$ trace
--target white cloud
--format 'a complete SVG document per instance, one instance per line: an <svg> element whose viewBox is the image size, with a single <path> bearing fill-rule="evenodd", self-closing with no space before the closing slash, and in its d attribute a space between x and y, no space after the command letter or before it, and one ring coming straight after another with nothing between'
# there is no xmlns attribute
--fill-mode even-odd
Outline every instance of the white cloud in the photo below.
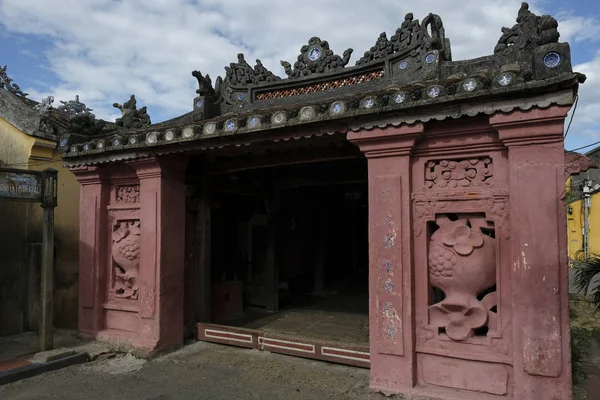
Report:
<svg viewBox="0 0 600 400"><path fill-rule="evenodd" d="M569 135L570 139L567 148L578 147L600 139L600 124L598 121L598 113L600 109L600 98L598 95L600 92L600 52L599 50L591 61L577 65L572 68L576 71L585 74L587 78L584 84L579 87L579 100Z"/></svg>
<svg viewBox="0 0 600 400"><path fill-rule="evenodd" d="M561 35L561 41L570 42L593 41L600 41L600 21L597 17L591 16L586 17L582 16L578 16L570 14L561 13L557 15L557 19L559 22L559 27Z"/></svg>
<svg viewBox="0 0 600 400"><path fill-rule="evenodd" d="M390 35L399 27L408 11L420 20L430 12L438 13L445 23L446 34L451 40L454 60L490 55L501 33L500 27L513 25L521 2L517 0L463 0L458 8L455 2L436 0L422 0L414 3L391 0L305 0L301 2L289 0L48 0L0 0L0 21L9 32L42 35L53 43L48 52L49 67L61 80L42 92L27 88L32 98L53 94L56 99L72 99L76 93L102 118L113 119L118 113L110 104L127 100L130 94L135 94L139 105L148 105L151 112L156 109L164 117L174 117L191 110L196 84L190 72L196 68L214 78L224 73L223 67L236 60L237 53L243 52L251 65L257 57L277 75L285 76L279 60L294 61L301 47L311 36L318 36L329 42L332 49L339 55L349 46L355 49L351 64L373 45L380 32L385 31ZM577 16L565 15L566 25L560 28L564 36L586 39ZM537 12L535 5L532 1L532 11Z"/></svg>

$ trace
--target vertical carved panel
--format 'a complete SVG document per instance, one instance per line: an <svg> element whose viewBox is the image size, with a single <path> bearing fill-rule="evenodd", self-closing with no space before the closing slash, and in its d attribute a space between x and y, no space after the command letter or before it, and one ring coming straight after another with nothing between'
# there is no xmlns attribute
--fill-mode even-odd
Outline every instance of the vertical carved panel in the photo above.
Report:
<svg viewBox="0 0 600 400"><path fill-rule="evenodd" d="M494 309L497 305L495 286L496 282L496 247L493 223L489 223L483 214L460 214L451 216L444 214L436 214L437 229L430 239L428 259L429 280L433 286L443 291L444 299L429 307L430 324L454 341L464 341L475 335L476 330L484 328L483 332L496 328L496 313Z"/></svg>
<svg viewBox="0 0 600 400"><path fill-rule="evenodd" d="M376 288L377 322L379 353L404 356L402 313L403 309L403 293L402 286L403 282L402 247L402 237L401 226L402 222L401 207L401 176L388 176L386 177L376 177L374 185L377 191L376 203L377 211L373 222L376 235L376 260L377 290Z"/></svg>
<svg viewBox="0 0 600 400"><path fill-rule="evenodd" d="M140 314L142 318L150 319L155 317L156 309L156 297L157 293L156 288L157 284L156 279L156 270L160 261L157 258L158 231L160 228L158 225L158 195L155 189L150 189L143 193L142 212L144 220L144 228L145 236L142 242L143 255L145 261L140 276L140 280L142 288L140 295Z"/></svg>
<svg viewBox="0 0 600 400"><path fill-rule="evenodd" d="M121 298L138 299L139 281L140 233L140 220L130 220L128 221L118 221L117 226L113 229L112 238L112 254L114 262L114 272L113 293L114 297Z"/></svg>
<svg viewBox="0 0 600 400"><path fill-rule="evenodd" d="M515 264L515 279L519 280L521 287L535 288L535 295L521 297L523 307L520 311L528 322L523 328L524 342L524 368L527 373L540 376L557 377L561 375L562 367L561 299L560 292L561 287L558 240L559 236L557 219L559 202L556 195L557 170L544 165L520 166L517 176L520 187L527 187L530 182L544 182L543 186L537 184L535 193L519 193L518 208L521 219L519 226L520 247ZM535 199L544 199L542 208Z"/></svg>
<svg viewBox="0 0 600 400"><path fill-rule="evenodd" d="M98 205L99 199L97 193L92 193L93 187L87 186L82 186L81 192L82 200L81 204L82 208L82 214L86 210L93 212L93 217L88 215L80 219L80 237L81 244L80 257L82 265L79 270L80 278L80 301L82 306L86 308L94 308L94 285L98 284L95 279L96 269L100 267L96 264L94 248L96 248L97 240L96 233L98 230L95 219L98 214Z"/></svg>

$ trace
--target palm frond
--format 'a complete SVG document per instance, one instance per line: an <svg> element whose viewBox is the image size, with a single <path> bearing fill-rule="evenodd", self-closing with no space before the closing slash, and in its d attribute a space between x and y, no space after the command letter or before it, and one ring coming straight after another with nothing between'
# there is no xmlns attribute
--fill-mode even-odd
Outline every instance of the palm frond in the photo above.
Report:
<svg viewBox="0 0 600 400"><path fill-rule="evenodd" d="M600 256L595 255L587 261L574 261L574 267L573 285L581 294L586 295L591 294L596 307L600 310L600 285L594 287L591 293L589 293L589 289L596 276L600 274Z"/></svg>

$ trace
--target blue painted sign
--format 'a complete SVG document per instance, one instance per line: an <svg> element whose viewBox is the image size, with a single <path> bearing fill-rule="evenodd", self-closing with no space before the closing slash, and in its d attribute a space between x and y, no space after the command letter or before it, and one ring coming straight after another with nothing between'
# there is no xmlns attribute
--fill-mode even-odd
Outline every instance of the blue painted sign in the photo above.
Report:
<svg viewBox="0 0 600 400"><path fill-rule="evenodd" d="M36 201L42 201L42 174L37 171L6 169L0 169L0 198L5 198L17 200Z"/></svg>

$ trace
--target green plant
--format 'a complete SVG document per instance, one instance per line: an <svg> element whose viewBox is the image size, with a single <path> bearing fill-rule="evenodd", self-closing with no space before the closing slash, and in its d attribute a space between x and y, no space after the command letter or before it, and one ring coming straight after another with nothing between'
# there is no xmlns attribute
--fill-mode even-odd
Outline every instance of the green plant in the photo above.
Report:
<svg viewBox="0 0 600 400"><path fill-rule="evenodd" d="M583 295L591 295L592 300L596 308L600 311L600 284L596 285L590 292L590 287L597 275L600 275L600 256L595 255L586 261L578 260L573 262L573 267L574 271L573 282L574 287Z"/></svg>
<svg viewBox="0 0 600 400"><path fill-rule="evenodd" d="M587 374L584 368L584 363L589 356L588 351L591 345L592 333L587 329L583 328L571 327L571 346L572 368L572 377L574 386L587 380Z"/></svg>

